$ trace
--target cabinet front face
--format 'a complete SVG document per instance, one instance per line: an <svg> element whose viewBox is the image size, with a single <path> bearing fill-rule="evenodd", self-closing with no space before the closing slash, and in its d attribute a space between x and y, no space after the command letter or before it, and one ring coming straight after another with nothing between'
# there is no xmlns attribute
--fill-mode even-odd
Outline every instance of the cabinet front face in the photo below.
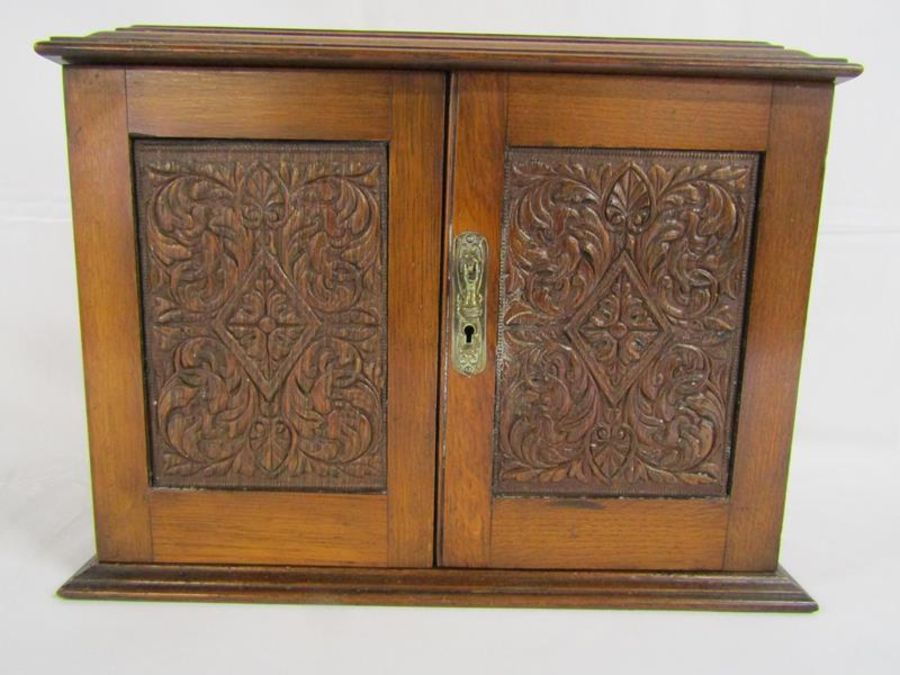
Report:
<svg viewBox="0 0 900 675"><path fill-rule="evenodd" d="M326 71L243 71L68 68L66 74L79 274L81 293L100 560L320 565L431 566L437 373L444 77L439 74Z"/></svg>
<svg viewBox="0 0 900 675"><path fill-rule="evenodd" d="M732 569L774 568L797 366L821 169L819 134L828 118L828 89L763 83L626 77L459 74L452 89L451 118L455 124L451 163L447 336L441 560L446 565L549 568ZM485 347L478 367L459 368L467 310L459 310L460 237L481 240L483 322L474 319L468 329ZM779 181L812 184L788 196ZM784 168L792 161L803 167L789 181ZM797 215L799 204L810 204L811 214Z"/></svg>

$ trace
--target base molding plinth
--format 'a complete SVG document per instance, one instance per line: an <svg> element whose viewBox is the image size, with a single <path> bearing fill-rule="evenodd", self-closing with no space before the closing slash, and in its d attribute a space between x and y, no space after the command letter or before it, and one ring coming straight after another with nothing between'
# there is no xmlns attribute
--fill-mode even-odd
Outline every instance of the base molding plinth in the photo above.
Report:
<svg viewBox="0 0 900 675"><path fill-rule="evenodd" d="M773 573L575 571L455 569L326 568L112 563L102 563L93 558L58 590L64 598L349 604L514 607L679 609L812 612L818 608L814 600L780 567Z"/></svg>

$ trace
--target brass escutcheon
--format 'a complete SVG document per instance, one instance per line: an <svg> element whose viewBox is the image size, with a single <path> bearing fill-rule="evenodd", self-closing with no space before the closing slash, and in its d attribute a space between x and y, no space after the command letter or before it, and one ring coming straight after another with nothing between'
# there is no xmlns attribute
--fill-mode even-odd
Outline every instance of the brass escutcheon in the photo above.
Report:
<svg viewBox="0 0 900 675"><path fill-rule="evenodd" d="M487 254L487 243L482 235L472 232L463 232L455 238L452 252L453 290L452 360L455 369L460 373L467 376L475 375L483 371L486 363L485 320L485 262Z"/></svg>

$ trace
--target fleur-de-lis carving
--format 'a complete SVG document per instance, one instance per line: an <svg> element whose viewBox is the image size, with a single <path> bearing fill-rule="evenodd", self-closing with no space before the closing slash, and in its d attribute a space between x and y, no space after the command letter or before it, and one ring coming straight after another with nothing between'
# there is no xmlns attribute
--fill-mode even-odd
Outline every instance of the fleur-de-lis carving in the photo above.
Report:
<svg viewBox="0 0 900 675"><path fill-rule="evenodd" d="M613 228L624 228L633 233L639 233L645 229L650 220L653 206L652 195L648 180L641 169L636 164L628 164L615 180L609 193L604 212L607 220Z"/></svg>
<svg viewBox="0 0 900 675"><path fill-rule="evenodd" d="M243 226L249 229L255 229L265 226L273 228L281 226L284 220L287 197L286 192L280 180L269 167L258 161L249 168L240 187L239 196L239 205Z"/></svg>

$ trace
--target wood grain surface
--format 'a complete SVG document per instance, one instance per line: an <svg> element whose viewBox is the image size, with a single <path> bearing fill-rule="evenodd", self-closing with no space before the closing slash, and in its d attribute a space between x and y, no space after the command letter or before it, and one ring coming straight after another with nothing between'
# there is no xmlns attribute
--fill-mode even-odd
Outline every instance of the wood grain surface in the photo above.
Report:
<svg viewBox="0 0 900 675"><path fill-rule="evenodd" d="M445 90L445 77L434 73L395 73L392 78L392 130L390 187L388 329L388 436L391 456L388 463L389 525L388 565L428 567L434 563L436 440L437 419L440 287Z"/></svg>
<svg viewBox="0 0 900 675"><path fill-rule="evenodd" d="M129 68L127 74L129 132L136 135L163 137L310 140L376 141L389 139L391 131L391 76L387 73L353 71L279 70L266 71L215 69L163 69Z"/></svg>
<svg viewBox="0 0 900 675"><path fill-rule="evenodd" d="M598 76L590 77L562 74L512 74L509 78L509 106L508 143L512 146L627 148L735 151L761 150L766 147L772 85L768 82L682 78L665 78Z"/></svg>
<svg viewBox="0 0 900 675"><path fill-rule="evenodd" d="M387 561L387 520L388 498L384 495L358 495L252 491L203 491L156 489L150 495L155 563L211 563L234 564L236 560L246 564L385 566Z"/></svg>
<svg viewBox="0 0 900 675"><path fill-rule="evenodd" d="M768 150L760 196L754 269L750 297L743 378L733 474L732 501L724 569L773 571L777 563L797 392L829 127L833 87L827 84L777 84L774 90Z"/></svg>
<svg viewBox="0 0 900 675"><path fill-rule="evenodd" d="M502 607L673 609L746 611L809 612L817 610L816 602L781 568L772 573L741 574L715 573L580 572L465 569L391 570L366 569L107 564L90 561L58 591L65 598L245 602Z"/></svg>
<svg viewBox="0 0 900 675"><path fill-rule="evenodd" d="M468 70L547 71L790 79L831 80L858 76L863 68L840 58L822 58L763 42L708 40L677 40L391 32L335 31L288 29L136 26L79 37L58 37L35 44L37 53L62 63L85 63L159 65L338 67Z"/></svg>
<svg viewBox="0 0 900 675"><path fill-rule="evenodd" d="M493 425L495 352L497 311L499 258L506 108L506 75L491 73L461 73L454 75L451 114L456 123L454 147L449 148L452 186L445 228L445 257L451 251L453 238L461 232L475 232L485 236L488 252L484 270L488 283L485 289L487 365L483 372L467 377L445 364L444 403L445 416L442 444L442 534L441 564L451 566L486 566L489 560L492 447L490 431ZM448 358L447 348L452 309L447 302L444 313L444 360ZM445 259L445 273L452 268Z"/></svg>
<svg viewBox="0 0 900 675"><path fill-rule="evenodd" d="M729 508L725 499L632 499L494 498L492 512L490 566L523 569L631 569L664 570L718 570L722 567Z"/></svg>
<svg viewBox="0 0 900 675"><path fill-rule="evenodd" d="M73 217L95 519L98 554L104 561L150 561L153 555L149 511L145 407L141 345L141 327L129 142L127 133L125 69L68 67L64 72Z"/></svg>

